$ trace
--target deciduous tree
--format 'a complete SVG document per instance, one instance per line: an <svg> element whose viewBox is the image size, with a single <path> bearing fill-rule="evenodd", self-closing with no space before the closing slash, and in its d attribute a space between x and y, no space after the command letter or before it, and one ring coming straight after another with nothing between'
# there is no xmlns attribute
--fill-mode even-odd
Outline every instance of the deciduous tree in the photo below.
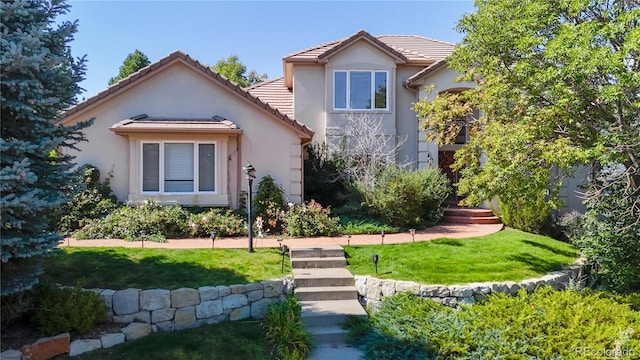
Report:
<svg viewBox="0 0 640 360"><path fill-rule="evenodd" d="M2 69L1 95L0 186L1 249L2 295L13 294L29 288L37 282L37 276L42 272L40 260L56 246L61 236L49 231L48 215L63 203L67 186L78 178L72 170L72 156L65 154L64 150L73 148L76 143L85 139L81 129L89 125L90 120L71 126L63 126L55 123L58 113L75 103L75 97L81 90L78 84L83 78L85 71L85 60L73 58L68 44L77 30L77 22L55 22L56 17L66 13L69 7L61 0L18 0L0 2L1 23L0 28L0 65Z"/></svg>
<svg viewBox="0 0 640 360"><path fill-rule="evenodd" d="M626 243L625 252L637 252L640 230L640 8L637 0L485 0L476 2L477 12L463 17L456 28L466 35L447 62L462 75L462 79L475 82L476 87L458 96L443 93L430 102L426 100L416 103L415 110L426 119L422 124L441 142L448 141L459 126L461 120L470 126L471 141L457 155L456 166L463 174L458 189L468 194L466 202L470 204L497 197L505 207L517 213L520 206L543 209L559 206L557 189L563 176L570 175L577 165L590 165L593 174L584 194L590 209L588 215L601 233L597 241L615 242L618 238L635 239ZM469 107L479 108L483 115L472 119L465 117ZM624 202L624 209L604 205ZM553 178L551 168L556 168L561 176ZM608 255L592 253L592 260L599 261L598 257ZM640 265L627 263L635 267L636 282ZM618 266L606 261L611 272ZM635 260L628 257L619 261Z"/></svg>
<svg viewBox="0 0 640 360"><path fill-rule="evenodd" d="M218 60L212 69L236 83L242 87L248 87L264 81L268 79L268 74L259 74L254 70L250 70L248 74L246 66L240 61L238 55L231 55L226 59L222 58Z"/></svg>

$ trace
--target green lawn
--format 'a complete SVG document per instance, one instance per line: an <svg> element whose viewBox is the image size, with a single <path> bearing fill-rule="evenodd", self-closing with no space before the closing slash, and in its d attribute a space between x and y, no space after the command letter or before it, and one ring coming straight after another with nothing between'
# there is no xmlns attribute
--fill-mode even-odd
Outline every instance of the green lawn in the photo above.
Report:
<svg viewBox="0 0 640 360"><path fill-rule="evenodd" d="M145 289L157 288L172 289L183 287L197 288L201 286L218 285L243 284L282 277L280 250L271 248L257 248L253 254L241 249L150 249L113 247L109 248L63 248L60 254L48 259L45 264L45 273L59 283L66 285L74 285L79 279L84 288L100 288L123 289L131 287ZM285 274L290 272L290 262L285 258Z"/></svg>
<svg viewBox="0 0 640 360"><path fill-rule="evenodd" d="M506 229L497 233L476 238L458 239L440 239L431 241L390 245L362 246L345 247L350 272L359 275L370 275L385 279L406 280L429 284L440 284L444 285L491 281L519 281L527 278L538 277L555 270L560 270L564 265L574 263L579 253L570 245L551 238L510 229ZM379 254L378 274L376 275L372 258L373 254Z"/></svg>
<svg viewBox="0 0 640 360"><path fill-rule="evenodd" d="M204 360L267 359L271 359L263 330L259 323L254 321L229 322L213 325L204 326L194 329L168 333L156 333L132 342L127 342L114 348L98 350L79 357L77 359L107 360L112 359L165 360Z"/></svg>

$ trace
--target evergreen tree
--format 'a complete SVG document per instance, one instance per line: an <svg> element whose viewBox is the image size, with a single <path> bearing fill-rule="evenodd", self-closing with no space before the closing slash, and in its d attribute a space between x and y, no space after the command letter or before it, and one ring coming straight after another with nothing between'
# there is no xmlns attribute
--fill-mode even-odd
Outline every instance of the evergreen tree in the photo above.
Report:
<svg viewBox="0 0 640 360"><path fill-rule="evenodd" d="M65 194L69 185L78 179L73 169L72 157L64 150L75 149L75 144L86 139L81 130L90 125L92 120L81 122L71 126L63 126L55 122L60 112L72 105L81 89L78 84L83 78L85 71L85 58L73 59L68 45L77 29L77 22L62 21L57 23L53 20L59 15L67 13L69 6L62 0L18 0L0 2L0 65L2 69L1 96L0 184L1 254L1 295L9 295L28 289L37 282L37 276L42 272L41 259L55 248L61 236L49 231L48 215L65 201Z"/></svg>
<svg viewBox="0 0 640 360"><path fill-rule="evenodd" d="M143 53L137 49L132 53L128 54L119 70L119 74L109 80L108 85L112 85L121 80L125 78L150 64L148 57Z"/></svg>

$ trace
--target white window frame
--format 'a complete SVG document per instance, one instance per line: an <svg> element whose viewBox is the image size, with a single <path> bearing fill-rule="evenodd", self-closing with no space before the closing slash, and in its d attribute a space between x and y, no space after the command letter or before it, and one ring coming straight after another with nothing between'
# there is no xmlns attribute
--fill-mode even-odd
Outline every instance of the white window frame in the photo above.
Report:
<svg viewBox="0 0 640 360"><path fill-rule="evenodd" d="M356 111L361 112L389 111L389 85L390 81L389 76L389 71L385 70L355 69L353 70L333 70L332 77L332 107L334 111ZM371 77L371 82L370 97L372 100L372 109L357 109L351 107L350 94L351 87L350 74L352 72L369 72ZM375 73L384 73L386 77L386 81L387 85L386 90L385 108L375 108ZM336 73L346 73L346 87L345 100L346 108L340 108L336 107Z"/></svg>
<svg viewBox="0 0 640 360"><path fill-rule="evenodd" d="M217 141L195 141L173 140L146 140L140 142L140 154L139 171L140 177L139 186L141 194L170 195L183 195L206 194L218 194L218 182L219 167L218 154L218 145ZM194 192L164 192L165 180L165 170L164 159L165 143L175 144L179 143L184 144L184 143L193 144L194 150L193 154L194 158ZM143 163L144 159L143 148L145 144L159 144L159 191L144 191L143 183L144 177L143 173L144 169ZM199 191L199 145L214 145L214 191Z"/></svg>

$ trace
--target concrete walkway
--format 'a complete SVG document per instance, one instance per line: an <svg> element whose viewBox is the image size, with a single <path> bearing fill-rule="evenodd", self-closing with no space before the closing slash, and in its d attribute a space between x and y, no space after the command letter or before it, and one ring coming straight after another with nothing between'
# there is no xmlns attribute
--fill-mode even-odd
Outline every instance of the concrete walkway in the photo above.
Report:
<svg viewBox="0 0 640 360"><path fill-rule="evenodd" d="M415 235L415 241L426 241L441 238L463 238L480 236L498 232L503 228L503 224L441 224L427 229L417 231ZM380 234L371 235L352 235L350 238L346 236L302 238L294 238L282 237L283 243L290 247L296 246L365 245L381 244L382 238ZM159 243L148 241L144 242L144 248L162 248L187 249L212 248L212 242L210 238L195 238L191 239L170 239L163 243ZM60 241L59 246L86 247L142 247L142 241L129 242L119 239L108 239L78 240L70 238ZM217 238L214 243L215 248L248 248L248 237L240 238ZM411 242L413 237L407 232L393 234L386 234L384 238L384 244L393 244ZM254 236L254 247L281 247L277 237L259 238Z"/></svg>

